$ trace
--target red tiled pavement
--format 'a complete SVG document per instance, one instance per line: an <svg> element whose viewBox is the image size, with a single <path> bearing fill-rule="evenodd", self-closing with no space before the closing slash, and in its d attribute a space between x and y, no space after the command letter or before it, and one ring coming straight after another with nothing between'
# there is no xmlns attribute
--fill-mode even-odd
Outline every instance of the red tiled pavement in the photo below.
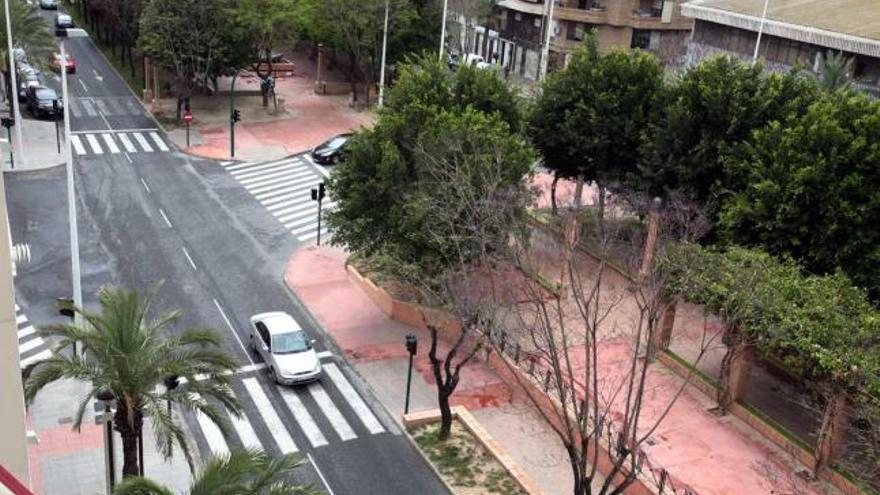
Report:
<svg viewBox="0 0 880 495"><path fill-rule="evenodd" d="M43 486L41 462L49 457L104 448L103 426L92 423L84 423L79 432L73 431L69 424L38 432L38 443L28 447L28 457L32 491L36 494L44 493Z"/></svg>

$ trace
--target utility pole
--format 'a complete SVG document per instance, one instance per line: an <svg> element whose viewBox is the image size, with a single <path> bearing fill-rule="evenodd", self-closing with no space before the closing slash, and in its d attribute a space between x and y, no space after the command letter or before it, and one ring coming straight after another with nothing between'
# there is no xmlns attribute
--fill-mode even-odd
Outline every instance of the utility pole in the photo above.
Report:
<svg viewBox="0 0 880 495"><path fill-rule="evenodd" d="M14 153L18 155L19 163L21 160L22 137L21 126L21 119L18 98L18 89L16 68L13 50L13 46L11 22L9 4L9 0L4 0L6 19L7 45L9 60L11 89L10 94L11 98L13 122L19 123L15 129L15 140ZM10 141L10 147L13 142Z"/></svg>
<svg viewBox="0 0 880 495"><path fill-rule="evenodd" d="M546 33L541 55L540 66L539 80L543 80L546 76L548 69L549 62L550 42L552 31L553 13L555 5L555 0L547 0L548 5L548 13L545 19L545 31Z"/></svg>
<svg viewBox="0 0 880 495"><path fill-rule="evenodd" d="M448 7L448 0L444 0L443 4L443 8L441 30L440 44L439 51L439 59L442 63L443 60L445 44L446 27Z"/></svg>
<svg viewBox="0 0 880 495"><path fill-rule="evenodd" d="M386 57L386 52L388 32L388 24L390 5L390 0L386 0L385 5L385 11L383 33L380 76L378 103L378 107L382 109L384 98L385 75Z"/></svg>
<svg viewBox="0 0 880 495"><path fill-rule="evenodd" d="M236 71L232 78L230 93L230 155L233 159L235 156L235 137L234 133L235 129L235 124L240 118L240 112L234 107L234 93L235 83L238 75L238 71Z"/></svg>
<svg viewBox="0 0 880 495"><path fill-rule="evenodd" d="M67 178L67 193L69 216L69 226L72 274L73 302L75 307L82 308L83 304L81 282L79 249L77 219L75 196L74 170L72 158L70 137L71 133L70 122L68 83L67 72L63 68L66 67L67 59L64 42L61 41L60 46L62 66L62 98L64 106L63 115L64 115L65 155ZM83 319L80 314L75 313L75 324L80 325ZM73 346L74 355L76 352L76 342Z"/></svg>

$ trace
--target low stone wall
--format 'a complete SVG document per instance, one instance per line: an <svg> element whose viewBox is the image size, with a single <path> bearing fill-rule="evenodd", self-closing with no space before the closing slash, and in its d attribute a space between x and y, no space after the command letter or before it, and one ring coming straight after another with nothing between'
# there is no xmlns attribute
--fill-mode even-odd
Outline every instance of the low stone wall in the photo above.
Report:
<svg viewBox="0 0 880 495"><path fill-rule="evenodd" d="M475 417L464 407L460 406L451 407L454 418L458 419L482 446L488 452L498 461L517 483L523 491L531 495L544 495L543 491L538 486L513 460L506 452L479 423ZM408 429L435 423L440 421L440 409L435 409L407 414L403 416L404 426Z"/></svg>

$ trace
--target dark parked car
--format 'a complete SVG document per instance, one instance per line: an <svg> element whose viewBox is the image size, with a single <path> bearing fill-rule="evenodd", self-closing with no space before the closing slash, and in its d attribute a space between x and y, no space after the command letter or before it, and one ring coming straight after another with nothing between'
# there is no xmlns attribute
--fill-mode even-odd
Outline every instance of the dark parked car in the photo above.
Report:
<svg viewBox="0 0 880 495"><path fill-rule="evenodd" d="M314 162L321 164L337 164L344 158L345 146L352 135L351 133L338 135L332 138L313 149L311 156Z"/></svg>
<svg viewBox="0 0 880 495"><path fill-rule="evenodd" d="M26 93L26 103L28 111L36 117L46 117L55 116L55 109L53 102L58 99L58 111L60 116L63 111L63 103L57 94L53 89L43 86L29 87Z"/></svg>

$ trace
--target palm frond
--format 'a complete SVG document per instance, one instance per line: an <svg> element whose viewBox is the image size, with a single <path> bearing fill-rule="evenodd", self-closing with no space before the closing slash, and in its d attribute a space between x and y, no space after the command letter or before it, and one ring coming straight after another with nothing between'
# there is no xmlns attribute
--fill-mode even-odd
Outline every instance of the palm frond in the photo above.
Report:
<svg viewBox="0 0 880 495"><path fill-rule="evenodd" d="M113 492L114 495L174 495L170 489L148 478L136 477L130 477L123 480L120 484L116 486Z"/></svg>

